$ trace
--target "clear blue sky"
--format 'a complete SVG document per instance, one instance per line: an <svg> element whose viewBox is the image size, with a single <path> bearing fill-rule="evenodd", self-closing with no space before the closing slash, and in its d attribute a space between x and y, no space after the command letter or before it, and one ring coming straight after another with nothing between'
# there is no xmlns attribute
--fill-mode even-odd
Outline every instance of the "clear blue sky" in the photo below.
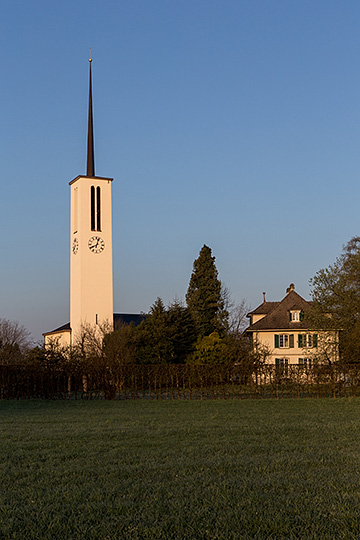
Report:
<svg viewBox="0 0 360 540"><path fill-rule="evenodd" d="M359 1L220 0L135 0L93 1L3 0L0 22L1 94L1 177L0 222L1 228L0 317L20 321L36 338L69 320L69 180L85 172L88 72L88 46L92 45L96 174L113 177L114 309L119 312L146 312L159 295L167 305L174 297L184 299L195 258L204 242L212 248L221 279L231 291L235 303L245 298L253 308L261 302L264 290L268 300L280 300L291 281L305 298L309 298L309 277L335 260L345 242L360 232L360 5Z"/></svg>

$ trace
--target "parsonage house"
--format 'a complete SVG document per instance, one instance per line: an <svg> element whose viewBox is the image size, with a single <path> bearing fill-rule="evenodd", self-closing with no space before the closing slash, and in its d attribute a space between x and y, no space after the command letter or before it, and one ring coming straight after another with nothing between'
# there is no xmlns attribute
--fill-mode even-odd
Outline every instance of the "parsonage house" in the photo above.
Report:
<svg viewBox="0 0 360 540"><path fill-rule="evenodd" d="M281 301L273 302L266 302L264 293L264 302L247 315L250 320L250 325L246 331L254 347L261 352L266 363L281 366L293 365L310 366L316 361L325 362L332 362L338 359L338 352L337 333L310 330L306 323L306 315L311 307L311 302L307 301L296 292L294 284L291 284L287 290L286 295Z"/></svg>

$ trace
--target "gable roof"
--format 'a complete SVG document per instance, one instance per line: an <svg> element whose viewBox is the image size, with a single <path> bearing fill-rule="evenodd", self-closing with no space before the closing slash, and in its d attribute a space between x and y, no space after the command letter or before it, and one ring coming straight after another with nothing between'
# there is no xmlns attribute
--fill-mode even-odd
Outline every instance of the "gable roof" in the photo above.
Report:
<svg viewBox="0 0 360 540"><path fill-rule="evenodd" d="M265 301L259 306L254 310L249 313L248 315L266 315L271 312L274 308L278 306L280 302L269 302Z"/></svg>
<svg viewBox="0 0 360 540"><path fill-rule="evenodd" d="M253 332L263 330L286 330L306 328L303 322L297 321L289 321L289 312L298 310L305 312L309 310L311 306L311 303L302 298L295 290L291 289L280 302L266 302L257 308L248 315L257 314L265 314L266 304L272 304L272 305L263 318L251 325L246 331L249 332Z"/></svg>

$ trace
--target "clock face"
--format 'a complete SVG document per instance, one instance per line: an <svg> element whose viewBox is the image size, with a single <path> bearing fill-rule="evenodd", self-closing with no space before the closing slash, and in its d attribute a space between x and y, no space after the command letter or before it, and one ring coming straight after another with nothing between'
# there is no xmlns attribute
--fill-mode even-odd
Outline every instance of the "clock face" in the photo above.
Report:
<svg viewBox="0 0 360 540"><path fill-rule="evenodd" d="M74 238L72 248L73 254L77 254L79 247L79 243L77 238Z"/></svg>
<svg viewBox="0 0 360 540"><path fill-rule="evenodd" d="M88 246L91 252L96 253L101 253L105 248L105 243L103 239L97 236L94 236L90 238L88 242Z"/></svg>

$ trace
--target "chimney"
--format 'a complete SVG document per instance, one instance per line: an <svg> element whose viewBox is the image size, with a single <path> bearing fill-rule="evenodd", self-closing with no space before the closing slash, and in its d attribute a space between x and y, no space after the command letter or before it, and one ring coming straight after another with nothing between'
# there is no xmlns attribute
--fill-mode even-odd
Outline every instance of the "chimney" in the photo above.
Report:
<svg viewBox="0 0 360 540"><path fill-rule="evenodd" d="M266 303L266 298L265 295L266 297L266 292L263 292L263 303Z"/></svg>
<svg viewBox="0 0 360 540"><path fill-rule="evenodd" d="M291 291L295 290L295 286L292 282L290 285L286 290L286 294L287 294Z"/></svg>

